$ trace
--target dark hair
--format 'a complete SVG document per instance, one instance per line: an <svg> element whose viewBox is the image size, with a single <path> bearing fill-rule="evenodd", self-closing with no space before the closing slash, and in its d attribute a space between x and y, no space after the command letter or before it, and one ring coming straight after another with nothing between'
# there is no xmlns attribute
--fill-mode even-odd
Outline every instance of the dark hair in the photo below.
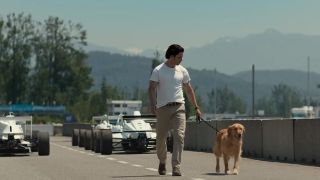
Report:
<svg viewBox="0 0 320 180"><path fill-rule="evenodd" d="M177 44L173 44L169 46L166 52L165 57L167 59L169 59L171 55L175 56L181 52L184 52L184 48Z"/></svg>

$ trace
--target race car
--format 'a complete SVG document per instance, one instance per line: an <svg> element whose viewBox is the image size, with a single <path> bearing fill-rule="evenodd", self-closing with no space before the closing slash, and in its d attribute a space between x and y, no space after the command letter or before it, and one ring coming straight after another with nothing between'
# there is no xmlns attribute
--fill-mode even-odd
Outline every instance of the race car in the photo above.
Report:
<svg viewBox="0 0 320 180"><path fill-rule="evenodd" d="M38 152L38 155L43 156L48 156L50 153L49 132L44 132L32 131L32 116L14 116L13 113L10 113L4 117L0 117L0 153L12 154L19 153L25 153L25 154L33 152ZM29 125L30 129L27 129L27 123L31 124ZM29 134L26 133L29 131Z"/></svg>
<svg viewBox="0 0 320 180"><path fill-rule="evenodd" d="M152 121L156 121L156 117L153 115L143 115L137 116L133 115L135 116L123 116L119 118L119 122L118 123L123 127L122 134L122 139L121 143L123 150L128 151L146 152L146 151L157 148L156 147L156 132L151 126L149 122Z"/></svg>
<svg viewBox="0 0 320 180"><path fill-rule="evenodd" d="M91 129L74 129L72 137L72 145L82 147L84 146L87 150L91 149L97 153L106 154L111 154L113 150L121 150L128 151L145 152L155 148L156 142L156 134L154 129L153 129L148 121L156 122L156 119L154 115L140 115L126 116L122 115L116 116L109 116L105 115L103 116L94 116L92 119L92 124Z"/></svg>

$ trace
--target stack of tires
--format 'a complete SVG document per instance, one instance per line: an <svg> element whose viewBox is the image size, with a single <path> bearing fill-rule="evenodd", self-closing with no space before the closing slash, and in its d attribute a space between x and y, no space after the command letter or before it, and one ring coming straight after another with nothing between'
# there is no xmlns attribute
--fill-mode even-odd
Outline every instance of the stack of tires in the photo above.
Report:
<svg viewBox="0 0 320 180"><path fill-rule="evenodd" d="M85 150L91 150L95 152L96 153L100 153L103 155L108 155L112 154L112 148L113 150L112 143L112 133L111 129L74 129L72 135L72 146L75 146L84 147Z"/></svg>

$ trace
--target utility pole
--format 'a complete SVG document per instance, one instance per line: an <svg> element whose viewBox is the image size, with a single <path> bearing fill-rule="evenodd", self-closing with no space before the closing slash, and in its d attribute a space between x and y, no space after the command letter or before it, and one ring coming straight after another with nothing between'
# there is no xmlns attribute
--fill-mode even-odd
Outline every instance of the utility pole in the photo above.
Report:
<svg viewBox="0 0 320 180"><path fill-rule="evenodd" d="M311 101L310 94L310 58L308 55L307 60L307 67L308 65L307 70L307 106L310 106L310 99Z"/></svg>
<svg viewBox="0 0 320 180"><path fill-rule="evenodd" d="M216 69L215 67L214 72L214 117L216 120L216 116L217 112L216 113L217 107L217 92L216 89L217 91L217 86L216 79L217 81L216 73L217 75Z"/></svg>
<svg viewBox="0 0 320 180"><path fill-rule="evenodd" d="M255 66L253 63L252 68L252 118L256 117L255 116Z"/></svg>

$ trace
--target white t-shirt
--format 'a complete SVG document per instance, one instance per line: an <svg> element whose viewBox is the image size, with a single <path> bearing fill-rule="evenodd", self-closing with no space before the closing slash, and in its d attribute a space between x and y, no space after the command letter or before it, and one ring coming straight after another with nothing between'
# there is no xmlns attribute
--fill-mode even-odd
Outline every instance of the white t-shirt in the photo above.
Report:
<svg viewBox="0 0 320 180"><path fill-rule="evenodd" d="M188 71L182 66L181 65L177 65L173 68L168 67L165 63L162 63L155 68L152 73L151 76L150 80L153 81L158 82L157 89L157 105L156 103L157 108L161 107L165 105L170 102L177 102L184 103L183 90L183 83L189 83L191 79L190 78Z"/></svg>

